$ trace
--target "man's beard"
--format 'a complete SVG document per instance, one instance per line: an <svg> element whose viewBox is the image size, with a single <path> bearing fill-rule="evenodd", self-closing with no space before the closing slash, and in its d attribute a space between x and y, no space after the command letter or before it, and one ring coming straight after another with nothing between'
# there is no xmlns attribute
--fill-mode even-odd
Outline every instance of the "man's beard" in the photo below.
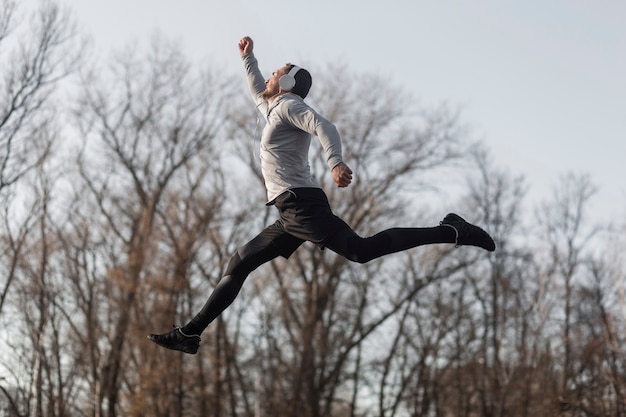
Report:
<svg viewBox="0 0 626 417"><path fill-rule="evenodd" d="M267 88L262 92L261 96L263 99L268 100L272 98L277 95L280 91L273 91Z"/></svg>

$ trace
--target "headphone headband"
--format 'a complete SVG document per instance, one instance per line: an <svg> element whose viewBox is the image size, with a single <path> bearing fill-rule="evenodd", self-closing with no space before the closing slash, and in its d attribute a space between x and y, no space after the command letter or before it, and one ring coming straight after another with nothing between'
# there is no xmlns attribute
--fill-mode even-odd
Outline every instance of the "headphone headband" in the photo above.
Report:
<svg viewBox="0 0 626 417"><path fill-rule="evenodd" d="M301 70L301 68L295 65L293 65L288 74L289 75L293 77L295 77L296 73L300 70Z"/></svg>

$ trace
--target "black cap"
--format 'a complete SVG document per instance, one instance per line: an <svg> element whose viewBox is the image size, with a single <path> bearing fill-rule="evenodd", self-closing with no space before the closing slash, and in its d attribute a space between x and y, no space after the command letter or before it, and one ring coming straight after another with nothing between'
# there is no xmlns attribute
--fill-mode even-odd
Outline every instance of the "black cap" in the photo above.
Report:
<svg viewBox="0 0 626 417"><path fill-rule="evenodd" d="M309 72L306 69L302 68L297 71L294 77L296 82L291 92L298 95L304 99L307 95L312 85L312 78Z"/></svg>

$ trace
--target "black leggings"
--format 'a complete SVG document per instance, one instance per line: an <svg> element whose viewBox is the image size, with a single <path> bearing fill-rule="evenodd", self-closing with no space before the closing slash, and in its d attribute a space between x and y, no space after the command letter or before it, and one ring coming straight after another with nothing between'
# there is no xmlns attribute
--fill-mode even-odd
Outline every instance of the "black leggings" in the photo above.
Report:
<svg viewBox="0 0 626 417"><path fill-rule="evenodd" d="M363 238L355 234L350 230L341 231L330 238L324 243L326 247L352 261L357 262L362 264L385 255L402 251L419 246L427 244L444 243L453 243L455 238L454 232L448 227L436 226L438 227L420 228L393 228L385 230L371 237Z"/></svg>
<svg viewBox="0 0 626 417"><path fill-rule="evenodd" d="M201 310L182 330L187 334L199 334L234 301L248 275L261 265L281 255L288 257L303 241L284 234L270 241L260 239L261 234L242 248L231 258L224 276L218 284ZM448 227L437 226L426 228L396 228L388 229L368 238L363 238L357 235L349 228L344 229L336 233L324 241L324 246L354 262L365 263L382 256L427 244L444 243L454 243L455 239L454 231Z"/></svg>

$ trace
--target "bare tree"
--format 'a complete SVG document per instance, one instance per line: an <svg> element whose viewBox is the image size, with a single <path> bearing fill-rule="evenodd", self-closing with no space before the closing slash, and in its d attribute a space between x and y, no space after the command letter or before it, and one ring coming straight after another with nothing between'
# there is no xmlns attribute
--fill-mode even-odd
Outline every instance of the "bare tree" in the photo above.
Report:
<svg viewBox="0 0 626 417"><path fill-rule="evenodd" d="M5 214L2 233L6 238L6 246L2 253L9 254L8 269L4 275L0 297L0 313L14 277L15 262L24 238L30 227L32 217L20 215L21 210L14 205L20 196L10 187L36 166L40 165L50 153L53 135L47 132L55 113L53 109L53 94L61 81L76 69L83 54L70 14L51 3L45 3L31 16L29 26L19 20L18 9L14 1L4 0L0 4L0 57L3 63L0 79L0 203ZM6 222L16 218L22 221L21 225Z"/></svg>
<svg viewBox="0 0 626 417"><path fill-rule="evenodd" d="M563 373L561 377L560 393L560 399L563 409L567 409L575 399L570 396L572 384L576 377L576 372L571 348L575 345L574 334L575 323L573 316L573 309L576 304L575 296L577 284L576 279L583 271L585 260L585 249L598 230L594 227L587 226L586 215L589 200L595 194L595 188L587 175L581 175L567 174L555 188L553 204L545 203L539 215L539 222L545 227L550 252L549 274L553 276L561 291L557 295L563 304L559 306L562 310L561 340Z"/></svg>
<svg viewBox="0 0 626 417"><path fill-rule="evenodd" d="M623 346L624 342L623 332L624 324L620 319L621 313L619 305L614 296L614 289L610 277L610 270L606 264L598 260L590 260L588 266L590 279L578 290L581 301L576 304L574 313L576 320L575 342L578 366L580 375L576 379L578 384L579 398L572 409L589 414L594 413L605 416L624 416L626 411L623 406L626 402L626 394L624 373L626 362Z"/></svg>
<svg viewBox="0 0 626 417"><path fill-rule="evenodd" d="M74 358L66 352L68 341L66 334L68 304L64 295L65 283L58 271L63 255L57 240L55 200L54 195L61 177L57 167L47 165L36 168L28 178L33 180L24 183L22 188L33 201L35 225L24 241L23 253L19 256L15 271L16 279L11 299L13 321L19 323L15 330L15 337L8 337L7 345L13 348L10 357L12 361L6 365L17 377L19 390L25 393L23 403L27 405L30 415L64 416L73 406L69 400L76 392L77 385L73 376L75 371L71 365L75 363Z"/></svg>
<svg viewBox="0 0 626 417"><path fill-rule="evenodd" d="M49 112L46 107L52 99L52 95L62 80L76 69L83 55L84 46L80 44L71 15L52 2L43 2L41 8L31 16L30 25L25 27L18 22L16 3L10 0L3 0L0 6L0 43L2 54L3 68L0 83L0 164L0 190L14 183L43 159L48 153L50 144L43 141L35 146L33 142L42 137L41 129L45 127Z"/></svg>
<svg viewBox="0 0 626 417"><path fill-rule="evenodd" d="M42 2L40 7L24 20L15 1L3 0L0 4L0 57L3 63L0 73L0 205L2 212L0 227L0 316L3 320L2 327L7 328L17 320L21 324L25 341L14 338L3 338L4 345L14 349L3 349L2 370L13 377L2 382L12 384L8 388L0 387L5 396L15 392L15 397L9 398L14 412L19 413L27 403L38 415L53 410L49 415L56 415L63 410L64 389L71 389L71 383L64 387L46 384L57 377L58 368L51 364L60 359L58 346L45 345L45 335L56 335L59 329L52 315L51 291L48 287L50 254L49 237L50 201L55 176L50 167L55 148L60 143L57 123L59 86L78 68L84 53L84 45L76 31L70 13L49 2ZM54 357L46 357L46 352L51 352ZM26 384L30 374L32 384Z"/></svg>
<svg viewBox="0 0 626 417"><path fill-rule="evenodd" d="M204 203L200 198L187 208L176 200L180 196L175 187L185 186L191 195L205 190L199 185L207 179L208 173L219 169L218 149L213 142L223 123L224 90L221 83L210 78L210 74L193 75L189 65L175 46L156 36L147 57L138 58L132 49L114 63L107 80L92 73L85 75L84 94L78 112L83 146L79 161L80 172L86 192L93 200L97 210L90 218L100 225L107 243L100 262L107 267L104 290L109 311L101 320L107 348L100 352L95 378L92 382L99 395L97 399L97 415L117 416L122 387L132 375L124 366L137 348L127 340L147 330L149 323L136 321L138 317L146 318L141 309L147 307L143 297L150 301L150 280L162 264L150 261L159 258L160 246L169 233L174 257L175 276L179 284L169 290L180 290L185 281L189 279L187 270L196 250L196 242L211 221L211 209L216 204L210 200L205 208L194 208ZM190 218L181 230L181 220L176 218L180 209L183 215L193 214L200 223L195 225ZM220 198L222 192L219 188L212 188L206 198ZM159 306L172 313L175 304ZM192 204L187 195L185 204Z"/></svg>

